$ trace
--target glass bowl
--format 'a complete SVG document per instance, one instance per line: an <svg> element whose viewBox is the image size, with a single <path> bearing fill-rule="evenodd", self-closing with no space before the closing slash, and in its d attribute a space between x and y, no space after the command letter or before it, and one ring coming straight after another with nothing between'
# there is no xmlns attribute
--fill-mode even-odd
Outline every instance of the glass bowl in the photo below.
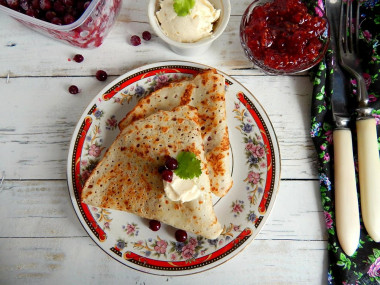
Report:
<svg viewBox="0 0 380 285"><path fill-rule="evenodd" d="M311 68L320 62L323 58L328 48L330 31L328 21L323 10L319 6L311 7L310 4L300 4L300 0L254 0L247 8L242 17L240 25L240 40L244 51L249 60L267 74L274 75L289 75L305 71ZM303 5L304 7L298 6L293 8L292 5ZM283 8L289 5L287 12Z"/></svg>

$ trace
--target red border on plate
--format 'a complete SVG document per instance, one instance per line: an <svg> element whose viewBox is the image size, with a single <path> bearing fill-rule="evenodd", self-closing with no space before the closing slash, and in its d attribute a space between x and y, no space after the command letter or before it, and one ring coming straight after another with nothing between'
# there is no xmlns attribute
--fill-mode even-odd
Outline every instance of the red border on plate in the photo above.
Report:
<svg viewBox="0 0 380 285"><path fill-rule="evenodd" d="M260 214L265 214L268 206L268 200L270 197L273 178L272 156L273 156L271 151L270 142L266 134L266 130L260 118L257 113L253 108L252 104L246 97L243 92L238 92L237 96L240 102L242 102L249 112L254 119L261 132L263 140L267 150L266 155L267 153L267 160L268 164L267 171L267 178L263 196L259 205L258 209Z"/></svg>
<svg viewBox="0 0 380 285"><path fill-rule="evenodd" d="M80 174L80 166L81 156L83 149L84 142L86 138L89 129L93 121L91 117L87 116L84 120L81 127L80 134L77 138L77 145L75 153L75 169L74 173L75 181L75 192L78 205L86 220L87 224L91 225L92 231L100 241L104 241L106 238L106 233L100 228L91 214L89 207L85 204L81 202L81 193L83 188L80 179L79 180ZM96 109L95 107L91 109Z"/></svg>
<svg viewBox="0 0 380 285"><path fill-rule="evenodd" d="M201 257L196 259L183 261L163 261L147 258L134 253L128 251L123 254L123 258L131 262L148 267L159 268L165 270L175 270L175 268L185 269L189 269L206 265L215 261L221 258L225 255L230 251L239 246L247 240L252 233L252 229L246 228L234 239L223 247L216 251L210 254Z"/></svg>
<svg viewBox="0 0 380 285"><path fill-rule="evenodd" d="M208 255L193 260L179 261L163 261L150 259L128 251L123 254L124 259L144 267L171 271L189 269L200 267L210 264L222 258L239 247L252 235L252 230L246 227L238 236L223 247ZM74 148L75 162L74 174L77 202L87 224L100 241L104 241L107 237L105 232L98 225L92 215L87 205L80 202L80 195L82 188L79 177L80 173L80 160L86 136L92 122L91 117L86 117L82 125L80 133L77 137L76 147ZM268 163L267 174L267 180L262 200L259 205L259 211L262 215L266 212L271 196L271 190L273 179L273 174L271 144L267 136L267 131L249 99L241 91L237 97L242 102L254 119L258 126L263 136L264 143L267 148L267 159ZM159 73L172 73L197 74L203 68L196 68L176 66L171 66L171 68L163 67L146 69L132 75L120 81L104 93L102 97L105 101L109 100L121 90L127 86L146 77L154 76ZM121 252L118 249L110 250L120 256ZM230 85L230 82L226 80L226 85ZM94 113L90 111L89 114ZM95 104L92 111L96 106Z"/></svg>
<svg viewBox="0 0 380 285"><path fill-rule="evenodd" d="M149 70L147 71L145 70L132 77L128 77L120 82L119 83L116 87L111 89L107 91L102 96L104 100L108 100L110 99L125 87L129 85L146 77L149 77L154 76L158 73L182 73L191 74L193 75L199 73L199 70L184 68L162 68L160 69Z"/></svg>

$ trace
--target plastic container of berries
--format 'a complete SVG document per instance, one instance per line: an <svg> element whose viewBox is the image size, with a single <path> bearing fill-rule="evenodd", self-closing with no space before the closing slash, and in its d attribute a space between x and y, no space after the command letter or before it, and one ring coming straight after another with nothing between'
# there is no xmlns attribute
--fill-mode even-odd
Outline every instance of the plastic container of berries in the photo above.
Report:
<svg viewBox="0 0 380 285"><path fill-rule="evenodd" d="M70 0L48 1L42 7L38 7L43 1L23 0L25 1L0 0L0 11L8 15L30 28L45 35L55 39L77 47L90 49L100 46L114 24L122 6L122 0L103 0L81 1ZM15 3L15 7L11 7L12 3ZM60 7L57 3L63 4Z"/></svg>

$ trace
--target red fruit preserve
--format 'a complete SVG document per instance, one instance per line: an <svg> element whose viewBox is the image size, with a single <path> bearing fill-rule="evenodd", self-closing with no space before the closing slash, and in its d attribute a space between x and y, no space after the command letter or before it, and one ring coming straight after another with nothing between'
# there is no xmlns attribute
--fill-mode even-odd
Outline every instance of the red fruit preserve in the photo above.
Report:
<svg viewBox="0 0 380 285"><path fill-rule="evenodd" d="M324 48L324 44L322 35L327 31L327 23L326 19L310 14L306 5L300 0L276 0L256 7L252 11L242 32L245 39L245 44L250 50L253 56L262 64L272 69L286 71L296 70L300 67L307 65L315 60Z"/></svg>

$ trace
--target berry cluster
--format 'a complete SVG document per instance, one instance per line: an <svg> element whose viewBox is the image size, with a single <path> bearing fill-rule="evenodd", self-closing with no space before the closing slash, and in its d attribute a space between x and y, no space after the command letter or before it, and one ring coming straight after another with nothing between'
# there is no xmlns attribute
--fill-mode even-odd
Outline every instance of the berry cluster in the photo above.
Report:
<svg viewBox="0 0 380 285"><path fill-rule="evenodd" d="M105 70L98 70L95 75L96 79L100 81L104 81L107 79L108 75ZM75 85L71 85L68 89L70 94L77 94L80 92L78 87ZM83 55L79 54L75 54L77 55L74 55L73 60L78 63L81 63L84 59Z"/></svg>
<svg viewBox="0 0 380 285"><path fill-rule="evenodd" d="M187 239L187 232L183 230L176 230L175 235L176 240L179 242L185 242ZM153 231L157 231L161 228L161 224L159 221L155 220L150 220L149 223L149 228Z"/></svg>
<svg viewBox="0 0 380 285"><path fill-rule="evenodd" d="M137 46L141 44L141 40L139 36L135 35L133 35L132 37L131 35L130 41L133 46ZM145 41L149 41L151 38L151 33L149 31L145 31L142 33L142 37Z"/></svg>
<svg viewBox="0 0 380 285"><path fill-rule="evenodd" d="M38 19L58 25L66 25L70 24L74 22L81 16L91 3L91 0L86 1L82 0L0 0L0 5L10 8L19 12Z"/></svg>
<svg viewBox="0 0 380 285"><path fill-rule="evenodd" d="M244 31L247 40L247 44L253 55L265 65L278 70L290 70L313 61L317 58L323 46L321 38L327 28L327 23L325 19L320 17L311 15L306 5L298 0L277 0L254 8Z"/></svg>
<svg viewBox="0 0 380 285"><path fill-rule="evenodd" d="M176 170L178 167L178 162L175 158L168 156L167 155L166 160L164 165L159 167L159 173L161 173L162 179L168 182L172 182L173 176L173 170Z"/></svg>

